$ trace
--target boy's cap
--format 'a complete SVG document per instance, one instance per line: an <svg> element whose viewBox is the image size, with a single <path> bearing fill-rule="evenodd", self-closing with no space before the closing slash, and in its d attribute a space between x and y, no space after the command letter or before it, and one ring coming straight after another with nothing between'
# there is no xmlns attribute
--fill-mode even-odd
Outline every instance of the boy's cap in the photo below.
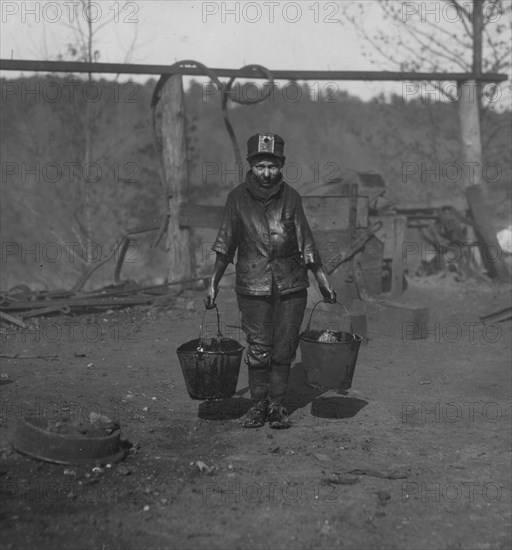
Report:
<svg viewBox="0 0 512 550"><path fill-rule="evenodd" d="M254 157L263 154L267 154L272 155L281 159L284 159L284 140L279 135L270 133L259 133L261 134L256 134L250 137L247 143L247 159L249 160Z"/></svg>

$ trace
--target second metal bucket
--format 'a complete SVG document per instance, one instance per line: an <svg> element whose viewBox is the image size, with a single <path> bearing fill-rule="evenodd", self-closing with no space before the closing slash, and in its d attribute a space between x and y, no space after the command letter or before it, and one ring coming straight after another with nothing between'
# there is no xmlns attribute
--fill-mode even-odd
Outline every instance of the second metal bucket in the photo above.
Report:
<svg viewBox="0 0 512 550"><path fill-rule="evenodd" d="M324 391L333 390L345 390L351 388L360 345L363 337L353 333L351 319L350 323L350 332L341 331L337 333L339 341L324 342L317 340L321 331L312 331L310 328L312 315L315 309L322 301L320 301L313 307L307 327L300 335L300 346L303 366L305 370L307 385ZM350 320L350 315L344 306L340 305L347 313Z"/></svg>

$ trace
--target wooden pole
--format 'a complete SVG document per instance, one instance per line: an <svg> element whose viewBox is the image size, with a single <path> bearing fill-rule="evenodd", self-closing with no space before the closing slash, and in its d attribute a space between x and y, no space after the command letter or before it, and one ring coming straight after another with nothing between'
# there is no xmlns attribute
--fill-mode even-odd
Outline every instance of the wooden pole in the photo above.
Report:
<svg viewBox="0 0 512 550"><path fill-rule="evenodd" d="M459 84L459 116L461 136L462 142L464 167L468 168L462 171L473 176L464 183L466 187L470 185L478 185L481 183L482 165L482 152L478 100L478 88L476 80L469 80Z"/></svg>
<svg viewBox="0 0 512 550"><path fill-rule="evenodd" d="M393 244L392 261L392 270L391 293L391 297L397 297L403 294L404 289L403 287L404 267L403 252L407 222L407 217L403 216L396 216L393 221L393 233L392 240Z"/></svg>
<svg viewBox="0 0 512 550"><path fill-rule="evenodd" d="M182 76L177 74L169 78L162 91L162 132L163 160L170 217L168 227L169 261L169 269L168 282L191 278L190 228L179 226L179 213L188 200L188 185L189 181L187 159L186 120ZM177 285L177 291L181 290L181 285Z"/></svg>
<svg viewBox="0 0 512 550"><path fill-rule="evenodd" d="M502 282L510 281L510 275L495 233L495 229L492 224L492 216L486 204L486 187L482 183L482 175L483 169L479 109L479 87L476 80L469 80L459 85L459 115L463 152L464 166L469 168L463 172L472 175L465 182L465 193L468 205L475 223L476 233L469 229L468 239L472 241L477 238L480 246L481 259L491 277L495 277ZM480 258L476 257L477 264L481 263Z"/></svg>
<svg viewBox="0 0 512 550"><path fill-rule="evenodd" d="M490 276L504 283L511 282L509 271L505 261L503 252L497 240L496 232L492 222L492 217L486 204L482 190L483 186L473 185L466 188L466 196L470 207L476 230L476 236L479 242L481 252L482 260Z"/></svg>

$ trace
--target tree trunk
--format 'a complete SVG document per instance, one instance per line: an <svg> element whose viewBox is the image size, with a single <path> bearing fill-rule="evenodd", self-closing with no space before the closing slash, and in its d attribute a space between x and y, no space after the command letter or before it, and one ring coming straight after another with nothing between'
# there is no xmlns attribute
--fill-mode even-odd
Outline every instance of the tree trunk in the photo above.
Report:
<svg viewBox="0 0 512 550"><path fill-rule="evenodd" d="M188 185L189 181L187 163L186 123L182 75L173 75L165 84L162 93L162 134L163 156L167 194L170 216L168 228L169 258L169 282L191 278L190 228L179 228L179 213L182 206L188 202ZM177 290L182 290L179 284Z"/></svg>

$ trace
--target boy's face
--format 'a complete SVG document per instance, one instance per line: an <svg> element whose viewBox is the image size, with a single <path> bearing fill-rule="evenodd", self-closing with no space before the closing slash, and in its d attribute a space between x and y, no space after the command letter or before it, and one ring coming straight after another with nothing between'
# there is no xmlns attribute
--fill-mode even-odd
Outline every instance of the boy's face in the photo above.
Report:
<svg viewBox="0 0 512 550"><path fill-rule="evenodd" d="M279 181L281 176L281 171L283 163L280 159L272 156L263 156L255 159L251 163L251 171L254 176L257 184L265 188L271 187Z"/></svg>

